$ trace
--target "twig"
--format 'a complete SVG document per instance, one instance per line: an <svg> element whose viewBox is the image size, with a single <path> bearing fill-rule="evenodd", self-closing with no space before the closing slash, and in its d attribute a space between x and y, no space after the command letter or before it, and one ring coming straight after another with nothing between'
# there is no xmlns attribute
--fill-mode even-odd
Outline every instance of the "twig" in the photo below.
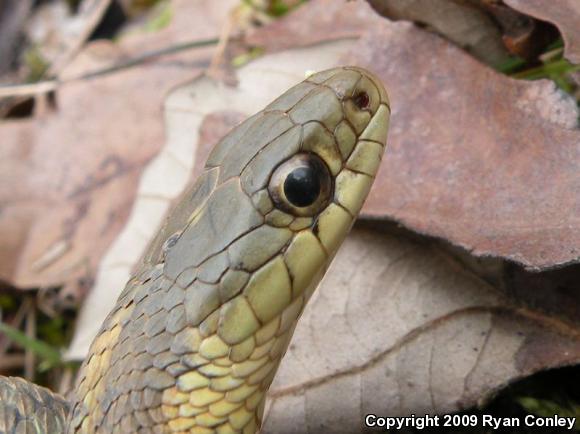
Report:
<svg viewBox="0 0 580 434"><path fill-rule="evenodd" d="M9 371L22 368L25 362L25 356L22 354L3 354L0 360L0 372L5 374Z"/></svg>
<svg viewBox="0 0 580 434"><path fill-rule="evenodd" d="M74 380L74 372L73 368L69 366L65 366L61 377L59 382L58 393L65 397L69 394L72 389Z"/></svg>
<svg viewBox="0 0 580 434"><path fill-rule="evenodd" d="M57 88L59 84L59 80L48 80L39 82L17 85L10 85L0 86L0 98L12 97L21 96L27 96L36 95L49 92Z"/></svg>
<svg viewBox="0 0 580 434"><path fill-rule="evenodd" d="M184 43L149 52L143 54L111 67L105 68L78 76L64 81L65 83L93 78L133 67L155 58L195 48L199 48L219 44L219 39L198 40Z"/></svg>
<svg viewBox="0 0 580 434"><path fill-rule="evenodd" d="M42 81L34 83L18 85L10 85L0 86L0 98L35 95L52 91L65 84L77 81L87 80L109 74L136 66L156 58L195 48L199 48L219 44L219 39L198 40L175 45L161 49L145 53L115 65L93 71L74 77L64 80L57 79Z"/></svg>
<svg viewBox="0 0 580 434"><path fill-rule="evenodd" d="M214 76L219 68L219 65L222 63L227 45L230 39L230 34L232 33L234 25L233 24L233 18L232 14L228 14L228 18L227 18L225 23L221 30L216 49L210 64L208 73L212 76Z"/></svg>

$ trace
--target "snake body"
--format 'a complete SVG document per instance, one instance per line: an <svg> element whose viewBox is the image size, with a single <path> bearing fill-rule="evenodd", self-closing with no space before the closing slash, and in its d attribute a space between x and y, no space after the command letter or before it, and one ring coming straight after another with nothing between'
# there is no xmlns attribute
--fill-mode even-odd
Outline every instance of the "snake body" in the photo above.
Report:
<svg viewBox="0 0 580 434"><path fill-rule="evenodd" d="M98 333L83 364L71 404L41 388L17 379L5 378L0 381L0 432L141 433L254 433L259 430L267 392L302 311L357 216L370 189L384 151L390 110L387 95L379 79L359 67L341 67L314 74L279 97L264 109L235 128L215 146L199 179L185 191L165 222Z"/></svg>

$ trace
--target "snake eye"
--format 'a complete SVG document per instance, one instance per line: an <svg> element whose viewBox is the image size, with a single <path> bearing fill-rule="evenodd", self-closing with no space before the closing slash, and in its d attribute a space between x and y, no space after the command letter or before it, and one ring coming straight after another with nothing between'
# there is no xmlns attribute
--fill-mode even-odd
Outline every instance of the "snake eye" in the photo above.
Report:
<svg viewBox="0 0 580 434"><path fill-rule="evenodd" d="M367 92L362 91L360 92L354 96L353 101L356 106L361 110L365 110L369 108L370 104L370 98Z"/></svg>
<svg viewBox="0 0 580 434"><path fill-rule="evenodd" d="M303 207L311 205L315 202L319 195L321 186L320 182L319 175L313 166L304 166L293 169L287 176L284 182L284 192L289 202L293 205L299 207Z"/></svg>
<svg viewBox="0 0 580 434"><path fill-rule="evenodd" d="M328 203L332 184L330 173L325 163L317 156L313 154L298 154L281 164L273 173L268 188L271 196L277 207L287 212L300 216L312 216Z"/></svg>

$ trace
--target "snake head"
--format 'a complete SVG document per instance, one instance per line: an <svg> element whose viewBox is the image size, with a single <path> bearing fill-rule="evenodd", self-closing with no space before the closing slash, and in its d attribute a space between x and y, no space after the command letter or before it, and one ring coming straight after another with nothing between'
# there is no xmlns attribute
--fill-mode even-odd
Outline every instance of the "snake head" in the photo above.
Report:
<svg viewBox="0 0 580 434"><path fill-rule="evenodd" d="M163 245L163 274L182 287L210 285L214 290L191 291L196 306L203 306L190 315L191 325L197 325L213 312L227 311L229 304L244 306L250 325L241 327L239 322L229 321L230 315L222 313L219 322L220 336L227 344L236 344L282 313L289 305L299 299L302 306L318 282L356 218L369 191L384 152L390 110L386 92L379 79L359 67L341 67L314 74L276 99L263 110L233 129L211 152L202 175L196 184L187 191L159 236L159 245Z"/></svg>
<svg viewBox="0 0 580 434"><path fill-rule="evenodd" d="M230 256L222 265L252 273L268 259L288 248L289 240L303 230L309 230L317 239L327 258L332 257L357 216L368 193L379 166L385 147L390 111L388 96L380 80L370 72L358 67L340 67L316 73L287 91L262 110L236 127L215 146L207 160L205 169L198 181L184 193L151 247L146 262L153 264L165 263L165 273L174 280L186 270L196 269L215 255ZM185 273L193 279L197 272Z"/></svg>

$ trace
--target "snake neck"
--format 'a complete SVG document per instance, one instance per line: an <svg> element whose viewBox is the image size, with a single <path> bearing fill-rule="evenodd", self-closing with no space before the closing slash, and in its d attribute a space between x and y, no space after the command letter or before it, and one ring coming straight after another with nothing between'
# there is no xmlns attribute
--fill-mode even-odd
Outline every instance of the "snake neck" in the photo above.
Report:
<svg viewBox="0 0 580 434"><path fill-rule="evenodd" d="M255 312L254 305L274 291L279 295L287 283L278 269L281 261L274 258L253 275L257 286L246 282L244 288L255 288L250 291L240 290L225 301L218 298L225 290L223 285L242 286L227 272L214 284L196 279L184 288L180 285L186 278L171 280L161 273L161 267L155 267L128 284L115 309L107 319L91 348L90 354L82 368L77 387L75 402L68 426L68 433L88 433L99 432L122 433L145 427L162 432L188 432L195 428L200 432L254 433L261 424L266 395L282 358L287 349L298 319L323 274L323 270L314 276L305 289L265 318L263 311Z"/></svg>

